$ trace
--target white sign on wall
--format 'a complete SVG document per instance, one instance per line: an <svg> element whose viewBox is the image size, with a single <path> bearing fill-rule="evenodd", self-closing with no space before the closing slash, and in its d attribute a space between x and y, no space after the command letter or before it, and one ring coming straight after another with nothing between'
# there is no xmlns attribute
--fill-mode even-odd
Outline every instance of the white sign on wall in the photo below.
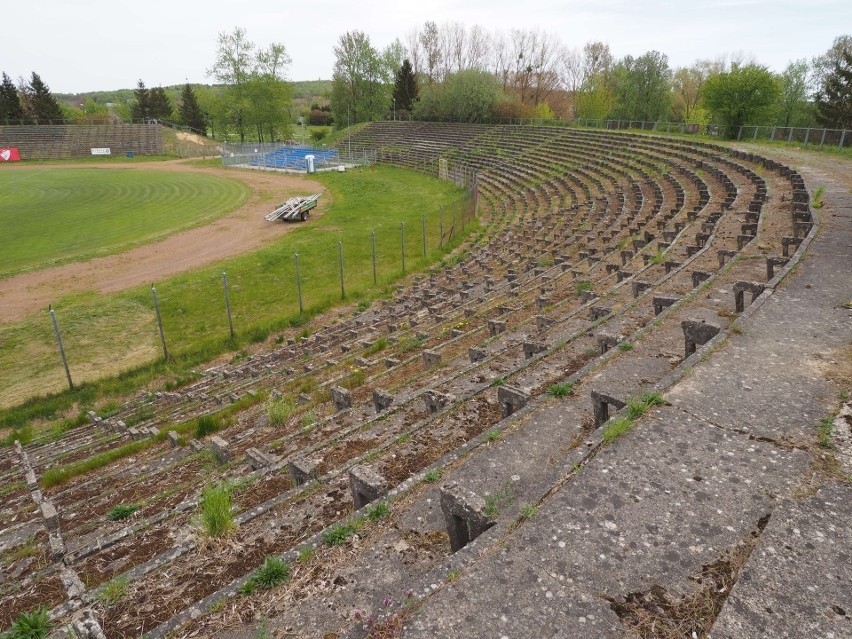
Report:
<svg viewBox="0 0 852 639"><path fill-rule="evenodd" d="M111 153L111 149L109 148L91 148L91 155L110 155Z"/></svg>

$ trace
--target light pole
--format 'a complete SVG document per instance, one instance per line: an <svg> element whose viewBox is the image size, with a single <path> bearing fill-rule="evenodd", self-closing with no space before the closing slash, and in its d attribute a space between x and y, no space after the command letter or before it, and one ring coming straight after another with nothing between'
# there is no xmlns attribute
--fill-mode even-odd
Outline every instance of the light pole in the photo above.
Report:
<svg viewBox="0 0 852 639"><path fill-rule="evenodd" d="M393 121L396 121L396 101L394 96L393 99Z"/></svg>
<svg viewBox="0 0 852 639"><path fill-rule="evenodd" d="M348 105L347 110L347 123L348 145L348 150L349 162L352 163L351 156L351 145L350 112L350 108Z"/></svg>

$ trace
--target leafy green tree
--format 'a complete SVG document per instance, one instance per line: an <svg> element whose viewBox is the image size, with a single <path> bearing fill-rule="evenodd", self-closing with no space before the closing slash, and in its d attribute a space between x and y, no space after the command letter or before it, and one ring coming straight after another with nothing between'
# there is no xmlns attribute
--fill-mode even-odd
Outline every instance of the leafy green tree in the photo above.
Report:
<svg viewBox="0 0 852 639"><path fill-rule="evenodd" d="M598 73L583 84L583 90L578 92L575 96L575 106L577 117L581 119L587 119L598 120L607 118L613 110L615 99L604 73Z"/></svg>
<svg viewBox="0 0 852 639"><path fill-rule="evenodd" d="M409 60L405 59L396 73L393 94L396 109L411 112L413 103L417 100L418 94L418 89L415 76Z"/></svg>
<svg viewBox="0 0 852 639"><path fill-rule="evenodd" d="M833 69L826 75L822 86L816 96L817 120L826 127L842 129L852 128L852 50L846 50L841 52L835 61Z"/></svg>
<svg viewBox="0 0 852 639"><path fill-rule="evenodd" d="M131 104L131 118L135 121L144 121L151 117L150 98L150 90L146 87L144 82L140 79L134 92L135 101Z"/></svg>
<svg viewBox="0 0 852 639"><path fill-rule="evenodd" d="M267 135L271 139L288 127L290 108L292 104L292 91L285 77L285 70L291 61L283 44L274 43L267 48L258 50L255 44L247 39L245 29L237 27L230 33L220 33L218 39L217 59L207 72L226 86L220 97L221 104L208 110L212 118L223 128L235 127L244 143L248 129L254 128L260 141Z"/></svg>
<svg viewBox="0 0 852 639"><path fill-rule="evenodd" d="M347 121L354 123L371 120L381 117L391 103L391 86L393 70L388 68L366 34L356 30L341 35L334 49L336 60L333 74L331 95L330 99L336 122L341 128Z"/></svg>
<svg viewBox="0 0 852 639"><path fill-rule="evenodd" d="M37 73L32 72L27 91L31 118L37 122L46 123L56 120L63 120L64 116L58 102L52 94L47 84L45 84Z"/></svg>
<svg viewBox="0 0 852 639"><path fill-rule="evenodd" d="M778 108L781 125L785 127L796 126L806 126L810 124L810 105L808 99L809 73L810 67L806 59L791 61L780 76L780 98Z"/></svg>
<svg viewBox="0 0 852 639"><path fill-rule="evenodd" d="M178 107L178 118L181 123L200 135L206 136L206 128L205 115L201 108L191 85L187 83L182 90Z"/></svg>
<svg viewBox="0 0 852 639"><path fill-rule="evenodd" d="M703 88L702 97L704 103L718 123L725 126L726 135L731 138L736 137L741 126L748 124L758 125L767 123L773 118L780 91L778 79L765 67L753 63L742 66L734 64L730 71L721 73L708 79Z"/></svg>
<svg viewBox="0 0 852 639"><path fill-rule="evenodd" d="M421 119L433 119L472 122L481 122L492 115L502 93L501 84L497 77L490 72L474 69L466 69L458 72L449 74L442 84L434 83L423 88L420 99L414 106L415 116Z"/></svg>
<svg viewBox="0 0 852 639"><path fill-rule="evenodd" d="M18 91L11 79L4 71L2 74L2 83L0 83L0 121L16 122L24 119L24 113L22 108Z"/></svg>
<svg viewBox="0 0 852 639"><path fill-rule="evenodd" d="M657 51L649 51L635 59L628 55L615 65L612 83L616 104L614 116L618 118L647 121L662 121L668 114L671 102L671 79L672 75L667 56Z"/></svg>

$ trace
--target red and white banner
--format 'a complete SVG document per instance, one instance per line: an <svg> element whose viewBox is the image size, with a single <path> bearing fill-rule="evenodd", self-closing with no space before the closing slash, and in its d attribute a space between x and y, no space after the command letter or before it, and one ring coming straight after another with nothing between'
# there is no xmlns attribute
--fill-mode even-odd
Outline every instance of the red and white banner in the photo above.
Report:
<svg viewBox="0 0 852 639"><path fill-rule="evenodd" d="M0 148L0 162L20 161L20 156L18 148L13 147L11 148Z"/></svg>

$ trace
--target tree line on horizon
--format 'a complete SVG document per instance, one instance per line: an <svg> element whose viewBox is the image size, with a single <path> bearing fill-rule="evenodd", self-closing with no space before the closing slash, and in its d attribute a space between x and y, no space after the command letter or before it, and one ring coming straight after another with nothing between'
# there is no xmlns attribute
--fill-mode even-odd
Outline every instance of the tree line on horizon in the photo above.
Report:
<svg viewBox="0 0 852 639"><path fill-rule="evenodd" d="M852 35L838 36L826 52L810 60L792 60L780 75L746 55L699 60L687 67L671 69L667 55L656 50L615 59L607 43L590 41L581 48L566 47L557 36L537 29L516 29L506 33L490 33L478 25L469 28L460 23L426 23L380 51L373 46L368 35L360 31L347 32L338 39L330 103L338 126L351 122L396 117L474 122L502 118L560 118L571 121L616 119L652 122L665 121L723 125L734 134L744 124L808 127L852 128Z"/></svg>
<svg viewBox="0 0 852 639"><path fill-rule="evenodd" d="M240 27L218 34L216 60L206 72L219 83L213 87L186 84L172 99L162 87L148 88L140 79L131 99L108 105L89 98L77 106L58 102L37 73L15 85L4 71L0 88L0 121L39 123L54 121L158 121L182 124L201 134L230 135L257 141L287 140L295 123L343 126L365 121L394 118L475 122L503 118L663 121L724 125L733 135L742 124L840 128L852 128L852 35L838 36L827 51L811 60L793 60L777 75L751 57L740 55L697 60L693 65L672 69L665 54L657 51L615 59L607 43L590 41L581 48L566 47L555 35L533 28L493 34L478 26L428 22L379 51L366 33L355 30L342 34L334 47L335 61L330 91L308 107L294 108L293 85L285 75L292 60L281 42L259 49Z"/></svg>

